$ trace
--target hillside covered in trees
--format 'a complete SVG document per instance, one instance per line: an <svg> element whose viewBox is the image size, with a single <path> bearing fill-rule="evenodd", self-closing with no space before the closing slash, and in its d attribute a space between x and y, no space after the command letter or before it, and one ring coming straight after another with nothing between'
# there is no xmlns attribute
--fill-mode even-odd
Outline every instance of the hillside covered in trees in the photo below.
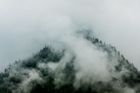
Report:
<svg viewBox="0 0 140 93"><path fill-rule="evenodd" d="M0 93L139 93L140 91L140 74L138 70L119 52L113 47L111 45L103 43L103 42L93 36L92 33L88 32L79 32L77 37L76 38L74 42L73 40L70 48L70 43L66 44L60 43L61 47L59 48L55 45L56 46L51 45L47 45L37 53L28 59L16 61L15 63L6 68L4 72L0 73ZM78 47L79 44L82 47ZM80 41L80 40L84 40L85 41ZM86 45L88 46L83 46ZM80 54L79 52L80 49Z"/></svg>

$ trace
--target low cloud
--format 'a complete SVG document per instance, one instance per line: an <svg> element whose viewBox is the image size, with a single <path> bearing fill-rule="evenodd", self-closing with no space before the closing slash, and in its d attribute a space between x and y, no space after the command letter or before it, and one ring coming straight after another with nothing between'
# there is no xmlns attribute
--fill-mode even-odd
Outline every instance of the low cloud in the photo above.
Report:
<svg viewBox="0 0 140 93"><path fill-rule="evenodd" d="M93 30L94 34L102 40L115 46L132 62L139 68L140 67L139 60L139 56L140 44L138 43L140 39L139 33L140 27L139 28L140 20L139 15L140 15L139 11L140 7L139 6L140 2L137 0L133 1L129 0L119 0L115 1L107 0L106 1L102 0L74 0L69 1L61 0L26 0L22 1L14 0L12 1L8 0L6 1L0 1L0 9L1 13L0 18L0 52L1 50L0 57L0 68L3 69L10 63L16 61L14 60L22 59L26 58L35 53L44 46L50 40L56 40L60 37L64 35L70 34L80 28L89 28Z"/></svg>

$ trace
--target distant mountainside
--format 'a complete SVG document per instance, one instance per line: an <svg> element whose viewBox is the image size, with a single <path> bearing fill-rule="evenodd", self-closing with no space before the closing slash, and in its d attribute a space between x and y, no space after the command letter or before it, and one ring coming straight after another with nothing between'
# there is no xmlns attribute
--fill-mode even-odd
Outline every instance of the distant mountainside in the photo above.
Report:
<svg viewBox="0 0 140 93"><path fill-rule="evenodd" d="M76 50L69 49L67 45L65 45L59 49L59 48L56 49L57 46L53 47L53 45L47 46L46 46L37 53L32 57L28 58L30 59L16 61L15 63L6 68L4 72L0 74L0 93L140 93L140 75L139 71L135 68L133 64L128 61L124 56L113 47L112 46L101 41L97 38L94 37L90 31L87 31L83 32L78 32L79 37L78 38L82 39L86 42L85 44L89 45L89 48L94 48L95 52L93 51L94 55L90 55L91 57L87 54L91 52L90 51L86 53L82 50L84 49L79 47L80 52L80 56L75 53ZM97 52L101 52L102 55L103 53L103 58L102 56L96 59L94 56L100 55L101 54ZM99 60L106 60L105 62L105 66L106 74L104 71L104 64ZM96 61L94 63L93 65L92 63L88 64L89 63L88 61ZM80 57L81 55L83 59L79 61ZM87 58L83 62L84 57ZM80 42L73 41L73 42L78 43ZM87 65L84 66L83 64L87 64ZM90 59L93 58L92 60ZM84 63L79 63L82 62Z"/></svg>

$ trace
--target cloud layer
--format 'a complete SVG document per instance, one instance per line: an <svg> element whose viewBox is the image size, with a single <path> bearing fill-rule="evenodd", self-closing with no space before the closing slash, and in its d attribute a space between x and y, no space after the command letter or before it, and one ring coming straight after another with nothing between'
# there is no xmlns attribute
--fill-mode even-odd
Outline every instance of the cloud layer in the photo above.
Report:
<svg viewBox="0 0 140 93"><path fill-rule="evenodd" d="M139 14L140 6L139 7L140 1L136 0L135 1L127 0L99 0L61 0L26 0L22 1L14 0L8 0L6 1L0 1L0 9L1 13L0 18L0 68L3 69L8 63L19 59L23 59L28 57L34 53L35 53L44 46L48 41L53 40L59 40L61 37L69 35L73 33L73 31L79 30L81 28L85 28L92 29L95 35L103 40L108 43L110 43L115 46L131 61L140 69L139 57L140 53L137 51L140 51L140 43L139 45L140 36L139 32L140 28L139 23L140 25L140 12Z"/></svg>

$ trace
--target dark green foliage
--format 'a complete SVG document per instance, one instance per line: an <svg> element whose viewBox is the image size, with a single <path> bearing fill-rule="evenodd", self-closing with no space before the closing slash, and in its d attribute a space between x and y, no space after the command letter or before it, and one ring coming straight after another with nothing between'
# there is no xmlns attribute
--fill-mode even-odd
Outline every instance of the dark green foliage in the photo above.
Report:
<svg viewBox="0 0 140 93"><path fill-rule="evenodd" d="M40 52L33 57L27 60L23 61L22 66L26 68L36 68L36 67L38 64L38 62L46 62L44 63L51 62L59 62L60 61L64 54L63 52L58 53L60 52L56 52L52 49L48 47L44 47Z"/></svg>
<svg viewBox="0 0 140 93"><path fill-rule="evenodd" d="M54 52L54 50L48 47L46 47L42 49L39 53L40 54L38 54L34 57L38 57L38 58L43 60L44 58L46 61L59 62L63 55L63 53L60 53Z"/></svg>

